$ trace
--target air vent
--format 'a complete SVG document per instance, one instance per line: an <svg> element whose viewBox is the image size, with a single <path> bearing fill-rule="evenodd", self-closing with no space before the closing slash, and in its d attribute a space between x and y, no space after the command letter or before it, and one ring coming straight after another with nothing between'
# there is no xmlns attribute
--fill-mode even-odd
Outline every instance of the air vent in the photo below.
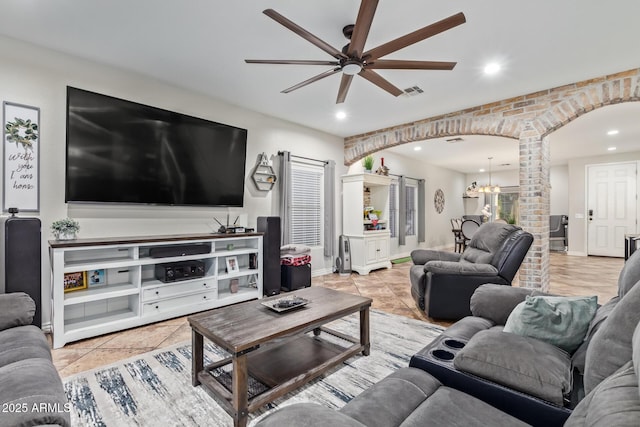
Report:
<svg viewBox="0 0 640 427"><path fill-rule="evenodd" d="M455 143L463 141L463 138L459 137L454 137L456 138L447 139L446 142L451 143Z"/></svg>
<svg viewBox="0 0 640 427"><path fill-rule="evenodd" d="M421 89L421 88L416 85L417 86L414 86L404 89L404 95L407 96L413 97L421 94L425 92Z"/></svg>
<svg viewBox="0 0 640 427"><path fill-rule="evenodd" d="M509 163L504 163L502 164L498 165L500 166L511 166L511 164Z"/></svg>

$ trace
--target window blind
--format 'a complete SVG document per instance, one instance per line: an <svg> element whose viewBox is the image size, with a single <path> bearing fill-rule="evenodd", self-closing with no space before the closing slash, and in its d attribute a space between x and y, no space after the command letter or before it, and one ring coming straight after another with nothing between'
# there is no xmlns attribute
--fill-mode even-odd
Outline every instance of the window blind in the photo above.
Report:
<svg viewBox="0 0 640 427"><path fill-rule="evenodd" d="M397 237L397 230L398 226L397 221L398 210L397 195L397 190L398 184L394 182L390 184L389 197L389 223L390 237L394 238Z"/></svg>
<svg viewBox="0 0 640 427"><path fill-rule="evenodd" d="M310 246L322 246L322 235L321 231L323 226L322 191L323 174L322 170L315 170L311 168L300 167L293 163L291 173L291 185L290 218L289 228L290 236L290 242L294 244L300 244Z"/></svg>
<svg viewBox="0 0 640 427"><path fill-rule="evenodd" d="M411 236L416 235L416 186L407 185L406 188L406 235Z"/></svg>

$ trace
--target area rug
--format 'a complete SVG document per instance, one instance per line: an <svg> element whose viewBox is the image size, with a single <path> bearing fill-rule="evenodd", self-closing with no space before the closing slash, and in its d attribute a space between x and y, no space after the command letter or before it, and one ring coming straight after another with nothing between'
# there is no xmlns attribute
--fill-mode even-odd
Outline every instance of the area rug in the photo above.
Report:
<svg viewBox="0 0 640 427"><path fill-rule="evenodd" d="M408 262L409 262L413 259L410 257L402 257L404 258L400 258L391 260L391 263L394 264L398 264Z"/></svg>
<svg viewBox="0 0 640 427"><path fill-rule="evenodd" d="M66 396L72 404L72 426L122 427L129 426L233 426L232 418L200 387L191 387L191 342L185 342L177 345L147 353L107 366L85 372L63 379ZM339 408L365 389L399 368L408 366L410 357L442 332L442 327L430 323L372 310L370 318L371 355L367 356L357 355L308 384L288 394L250 415L250 426L269 412L281 406L299 402L315 402L330 408ZM353 315L328 324L332 329L354 336L359 335L359 316ZM210 343L205 344L206 364L226 356L224 351Z"/></svg>

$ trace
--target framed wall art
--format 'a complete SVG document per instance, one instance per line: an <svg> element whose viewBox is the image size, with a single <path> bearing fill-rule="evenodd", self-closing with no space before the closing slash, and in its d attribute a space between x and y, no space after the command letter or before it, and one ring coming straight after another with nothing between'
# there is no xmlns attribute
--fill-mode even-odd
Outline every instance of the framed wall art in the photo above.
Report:
<svg viewBox="0 0 640 427"><path fill-rule="evenodd" d="M85 289L87 288L87 285L85 272L76 272L72 273L64 273L64 293L68 292Z"/></svg>
<svg viewBox="0 0 640 427"><path fill-rule="evenodd" d="M7 102L3 102L3 167L4 173L3 186L3 211L7 212L9 208L17 208L21 211L32 212L39 212L39 171L40 133L39 124L40 108Z"/></svg>
<svg viewBox="0 0 640 427"><path fill-rule="evenodd" d="M226 265L227 273L236 273L240 271L239 268L238 260L236 256L228 256L230 257L226 257Z"/></svg>
<svg viewBox="0 0 640 427"><path fill-rule="evenodd" d="M437 189L434 195L434 206L437 213L440 214L443 212L445 204L445 198L444 193L441 189Z"/></svg>
<svg viewBox="0 0 640 427"><path fill-rule="evenodd" d="M92 287L96 286L105 285L106 283L106 273L104 269L99 269L95 270L85 271L85 278L88 287Z"/></svg>

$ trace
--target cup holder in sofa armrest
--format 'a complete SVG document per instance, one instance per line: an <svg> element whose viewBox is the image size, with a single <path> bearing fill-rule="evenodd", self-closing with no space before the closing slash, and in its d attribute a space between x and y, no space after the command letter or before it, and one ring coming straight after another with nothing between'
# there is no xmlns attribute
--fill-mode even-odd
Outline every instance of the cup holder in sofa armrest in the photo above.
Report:
<svg viewBox="0 0 640 427"><path fill-rule="evenodd" d="M444 361L451 361L453 360L455 355L451 352L446 350L440 349L436 349L431 352L431 353L436 359Z"/></svg>
<svg viewBox="0 0 640 427"><path fill-rule="evenodd" d="M465 342L460 341L455 339L446 339L442 342L445 346L455 350L459 350L463 348L465 346Z"/></svg>

